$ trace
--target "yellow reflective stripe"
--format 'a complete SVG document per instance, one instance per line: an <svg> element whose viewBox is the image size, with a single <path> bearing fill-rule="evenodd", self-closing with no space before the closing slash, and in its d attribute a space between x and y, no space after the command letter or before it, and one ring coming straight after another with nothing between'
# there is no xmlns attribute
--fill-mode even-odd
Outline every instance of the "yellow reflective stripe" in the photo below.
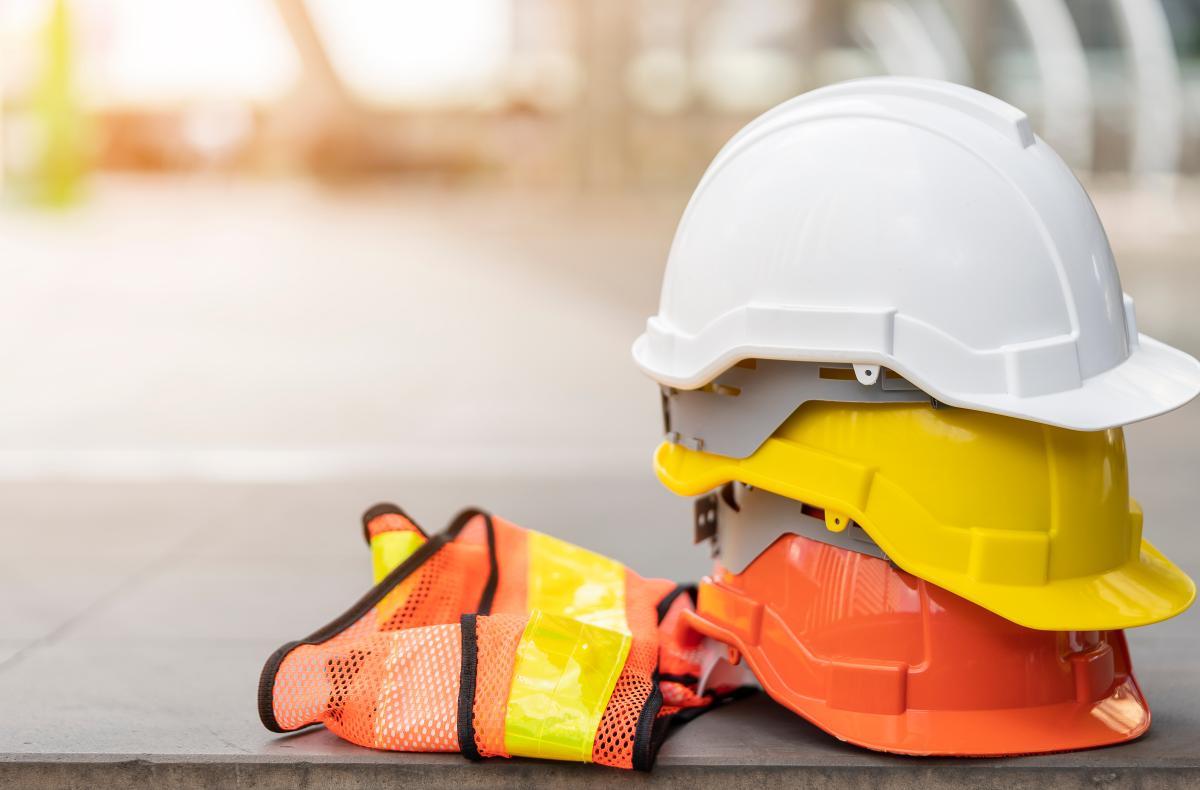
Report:
<svg viewBox="0 0 1200 790"><path fill-rule="evenodd" d="M394 569L406 560L419 547L424 543L425 539L419 532L406 530L382 532L372 537L370 543L371 547L374 581L376 585Z"/></svg>
<svg viewBox="0 0 1200 790"><path fill-rule="evenodd" d="M533 610L518 645L506 713L505 730L505 749L510 755L550 759L590 762L597 729L628 655L632 639L630 633L622 633L565 616Z"/></svg>
<svg viewBox="0 0 1200 790"><path fill-rule="evenodd" d="M590 762L597 728L628 656L632 638L626 617L625 568L621 563L543 534L530 531L527 538L528 565L527 600L530 618L517 649L505 720L505 750L511 755Z"/></svg>
<svg viewBox="0 0 1200 790"><path fill-rule="evenodd" d="M619 562L546 535L530 531L527 540L528 562L527 609L565 616L589 624L626 634L630 633L626 618L625 583L626 568Z"/></svg>
<svg viewBox="0 0 1200 790"><path fill-rule="evenodd" d="M370 542L371 548L374 583L377 584L392 571L411 556L414 551L425 543L425 539L418 531L402 530L381 532L372 537ZM401 582L386 595L376 607L376 620L381 625L385 624L408 599L418 577L413 575Z"/></svg>

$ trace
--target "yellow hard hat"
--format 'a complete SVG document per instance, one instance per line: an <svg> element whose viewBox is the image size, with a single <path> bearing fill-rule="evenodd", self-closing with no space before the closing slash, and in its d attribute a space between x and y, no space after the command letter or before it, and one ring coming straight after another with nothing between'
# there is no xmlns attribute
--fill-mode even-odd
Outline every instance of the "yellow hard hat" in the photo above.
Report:
<svg viewBox="0 0 1200 790"><path fill-rule="evenodd" d="M805 402L750 458L732 459L666 442L656 450L655 467L660 480L675 493L692 497L735 480L824 509L827 528L838 532L852 521L863 528L896 565L1023 626L1049 630L1110 630L1149 624L1181 613L1195 598L1194 582L1142 537L1142 515L1137 503L1129 498L1126 453L1121 428L1092 432L1077 431L970 410L909 403L856 404Z"/></svg>

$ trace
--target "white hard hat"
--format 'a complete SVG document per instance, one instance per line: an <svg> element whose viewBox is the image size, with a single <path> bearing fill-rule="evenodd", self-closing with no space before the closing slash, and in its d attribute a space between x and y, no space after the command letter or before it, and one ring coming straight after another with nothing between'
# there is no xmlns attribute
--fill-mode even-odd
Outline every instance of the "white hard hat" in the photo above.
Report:
<svg viewBox="0 0 1200 790"><path fill-rule="evenodd" d="M943 403L1082 430L1098 430L1148 418L1183 405L1200 391L1200 363L1187 354L1136 332L1132 300L1122 292L1111 250L1093 205L1065 163L1031 129L1026 115L998 99L962 86L931 80L877 77L833 85L790 100L752 121L723 148L703 176L680 222L666 268L659 311L632 349L643 371L665 386L687 390L703 386L742 359L762 359L883 365Z"/></svg>

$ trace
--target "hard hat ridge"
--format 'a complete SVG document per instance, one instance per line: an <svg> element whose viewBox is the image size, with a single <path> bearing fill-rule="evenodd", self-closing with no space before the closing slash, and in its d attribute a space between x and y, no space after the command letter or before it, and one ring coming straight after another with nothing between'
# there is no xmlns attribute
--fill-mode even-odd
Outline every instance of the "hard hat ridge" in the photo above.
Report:
<svg viewBox="0 0 1200 790"><path fill-rule="evenodd" d="M661 385L696 390L744 358L884 365L943 403L1080 430L1097 430L1145 419L1180 406L1200 392L1200 364L1192 356L1138 334L1131 299L1123 293L1112 252L1094 207L1070 169L1045 142L1030 133L1023 112L963 86L924 80L877 78L830 86L787 102L750 123L718 153L687 205L670 252L658 313L632 347L636 363Z"/></svg>

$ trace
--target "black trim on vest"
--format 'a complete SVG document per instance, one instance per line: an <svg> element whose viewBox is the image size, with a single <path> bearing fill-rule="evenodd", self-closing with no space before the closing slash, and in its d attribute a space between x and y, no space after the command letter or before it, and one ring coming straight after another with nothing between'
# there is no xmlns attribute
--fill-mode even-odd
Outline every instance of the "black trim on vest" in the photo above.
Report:
<svg viewBox="0 0 1200 790"><path fill-rule="evenodd" d="M663 699L657 671L652 676L653 689L638 719L632 752L632 766L634 770L649 771L653 766L662 738L655 738L656 720L663 703Z"/></svg>
<svg viewBox="0 0 1200 790"><path fill-rule="evenodd" d="M706 706L682 709L668 718L670 728L688 723L702 715L718 708L730 702L754 696L760 691L756 686L740 686L723 693L718 693L713 689L706 690L704 696L711 698L711 703Z"/></svg>
<svg viewBox="0 0 1200 790"><path fill-rule="evenodd" d="M669 733L676 727L691 721L699 716L728 702L750 696L758 691L755 687L739 687L722 694L710 689L703 694L711 701L707 705L683 709L666 716L658 716L664 703L660 683L673 682L691 686L699 685L699 678L689 674L678 675L661 673L656 670L652 677L653 690L639 717L636 728L632 758L634 770L650 771L659 750ZM656 611L659 624L664 620L671 606L680 595L687 594L694 605L697 597L697 587L693 585L679 585L658 603Z"/></svg>
<svg viewBox="0 0 1200 790"><path fill-rule="evenodd" d="M648 771L652 768L658 749L665 735L657 732L660 728L657 724L658 715L663 704L663 698L660 685L661 676L656 668L652 678L652 690L639 716L636 727L632 755L632 763L635 770ZM657 622L661 623L676 599L681 595L688 594L695 601L696 589L695 585L677 585L674 589L660 600L656 607Z"/></svg>
<svg viewBox="0 0 1200 790"><path fill-rule="evenodd" d="M649 762L639 762L639 745L635 746L634 767L643 770L649 770L666 738L679 727L730 702L752 696L758 693L759 689L752 686L741 686L720 694L712 689L706 690L703 696L710 700L709 704L680 710L668 716L655 716L651 724L651 730L644 747L646 756L640 758ZM641 722L639 722L638 737L641 738Z"/></svg>
<svg viewBox="0 0 1200 790"><path fill-rule="evenodd" d="M675 600L682 594L688 594L694 606L697 598L697 586L693 584L689 585L678 585L659 602L656 609L657 618L657 622L661 624Z"/></svg>
<svg viewBox="0 0 1200 790"><path fill-rule="evenodd" d="M389 502L383 502L372 506L365 511L361 518L364 540L370 546L370 539L369 524L376 518L383 515L393 514L401 516L410 522L422 536L428 538L427 532L399 506Z"/></svg>
<svg viewBox="0 0 1200 790"><path fill-rule="evenodd" d="M340 616L303 639L285 643L269 657L262 670L258 691L258 710L261 721L268 730L278 733L294 732L319 723L314 722L290 730L282 728L276 720L273 709L273 688L276 675L284 659L296 647L323 643L347 628L375 607L397 585L409 577L444 546L454 541L465 526L476 517L484 518L489 554L489 577L481 600L486 597L489 609L491 604L489 589L494 593L498 575L498 565L495 555L494 523L490 514L478 508L468 508L461 511L442 532L435 534L413 552L407 560L399 565ZM387 512L402 512L398 507Z"/></svg>
<svg viewBox="0 0 1200 790"><path fill-rule="evenodd" d="M485 514L486 536L489 560L488 578L477 606L477 613L484 615L490 615L499 580L499 571L494 526L491 515Z"/></svg>
<svg viewBox="0 0 1200 790"><path fill-rule="evenodd" d="M461 665L458 709L457 734L460 752L467 758L473 760L483 759L476 745L473 717L473 710L477 681L478 659L476 626L477 614L463 614L460 620L461 642Z"/></svg>

